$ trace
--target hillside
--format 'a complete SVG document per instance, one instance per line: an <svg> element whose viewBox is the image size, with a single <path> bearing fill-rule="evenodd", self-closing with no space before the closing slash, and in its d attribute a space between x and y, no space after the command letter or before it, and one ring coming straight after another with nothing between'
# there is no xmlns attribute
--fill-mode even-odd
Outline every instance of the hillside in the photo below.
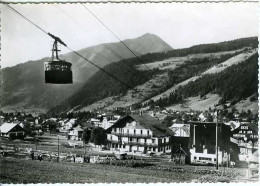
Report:
<svg viewBox="0 0 260 186"><path fill-rule="evenodd" d="M1 108L3 110L14 110L45 111L57 105L67 98L75 93L79 88L83 86L85 82L99 70L95 67L73 53L68 53L59 57L73 63L72 64L73 78L74 83L71 85L53 85L44 83L44 76L43 65L49 58L34 61L30 61L15 66L2 69L2 73L3 83L4 84L2 93ZM96 64L101 67L105 66L118 61L122 58L127 59L135 56L121 43L108 43L82 49L78 51L83 56L91 60ZM124 41L128 47L132 49L135 54L139 56L147 53L167 51L172 49L168 44L161 40L158 36L151 34L146 34L137 38Z"/></svg>
<svg viewBox="0 0 260 186"><path fill-rule="evenodd" d="M228 102L232 105L235 105L239 110L244 109L249 109L255 113L259 110L257 106L258 101L250 98L253 95L258 95L258 54L254 51L251 56L242 61L236 60L238 63L232 65L221 71L214 73L210 70L211 73L206 73L202 76L193 81L189 81L185 86L179 87L176 91L172 93L167 97L161 98L154 103L174 110L178 108L182 107L187 110L191 109L198 110L204 110L209 108L209 107L213 108L215 106L224 104ZM181 95L181 99L177 99L177 95ZM235 61L232 58L226 61ZM223 62L226 64L228 62Z"/></svg>
<svg viewBox="0 0 260 186"><path fill-rule="evenodd" d="M258 42L256 37L254 38L245 38L232 41L205 45L200 45L185 49L179 49L161 53L153 53L140 56L142 62L146 64L146 66L142 65L136 58L132 58L125 60L106 66L105 69L113 74L121 80L130 83L131 87L126 87L119 83L107 77L100 72L96 74L74 95L52 110L53 112L58 111L75 111L92 110L97 108L112 109L120 107L128 107L137 108L144 107L150 104L151 100L157 101L161 98L167 98L173 91L178 89L193 81L194 81L207 74L217 75L214 73L222 71L225 72L227 67L231 67L251 58L256 52L257 42ZM123 64L127 62L128 68ZM211 70L215 68L221 68L217 70ZM201 105L205 106L206 102ZM213 101L217 99L217 98L213 98ZM159 59L157 61L153 59Z"/></svg>
<svg viewBox="0 0 260 186"><path fill-rule="evenodd" d="M257 53L257 50L252 50L249 52L247 52L236 55L233 57L226 59L228 60L219 61L223 63L217 63L210 68L205 71L202 71L201 75L195 75L189 78L186 78L181 81L180 82L175 84L175 85L164 92L151 98L149 99L157 102L160 98L169 96L170 94L171 93L179 88L179 87L187 85L190 82L192 82L198 79L204 75L208 74L212 74L220 72L224 70L228 67L242 62L252 56L256 53ZM178 78L180 76L176 77L176 73L177 72L173 72L174 76L172 81L176 81L176 78ZM182 73L181 71L180 75ZM145 101L144 104L146 103ZM193 68L192 70L194 70Z"/></svg>

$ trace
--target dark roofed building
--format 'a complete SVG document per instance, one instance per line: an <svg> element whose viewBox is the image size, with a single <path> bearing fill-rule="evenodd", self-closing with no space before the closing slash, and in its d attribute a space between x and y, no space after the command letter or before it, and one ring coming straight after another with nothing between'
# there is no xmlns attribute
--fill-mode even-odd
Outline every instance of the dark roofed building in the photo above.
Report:
<svg viewBox="0 0 260 186"><path fill-rule="evenodd" d="M235 129L232 131L233 137L235 140L234 142L237 144L238 148L237 150L238 158L241 161L246 161L248 157L250 157L254 152L258 150L258 144L259 146L258 137L259 139L258 132L258 125L248 122L241 122L240 126L239 126Z"/></svg>
<svg viewBox="0 0 260 186"><path fill-rule="evenodd" d="M191 163L196 164L216 164L217 159L215 158L217 157L216 150L216 140L217 138L218 142L218 164L220 164L228 161L229 156L231 148L231 144L230 140L231 134L231 129L229 125L225 125L224 123L218 123L218 128L215 122L201 122L191 121L189 122L190 126L190 138L189 142L190 154L190 159ZM216 128L217 130L218 137L216 138Z"/></svg>
<svg viewBox="0 0 260 186"><path fill-rule="evenodd" d="M19 124L15 123L5 123L0 126L0 136L7 137L11 139L23 139L26 135L26 130L22 128Z"/></svg>
<svg viewBox="0 0 260 186"><path fill-rule="evenodd" d="M160 153L168 151L170 152L170 140L172 135L173 137L173 132L165 126L158 120L148 115L142 114L144 115L128 115L120 119L111 127L106 130L108 134L107 137L109 148L116 149L123 152L140 153L145 153L149 152Z"/></svg>

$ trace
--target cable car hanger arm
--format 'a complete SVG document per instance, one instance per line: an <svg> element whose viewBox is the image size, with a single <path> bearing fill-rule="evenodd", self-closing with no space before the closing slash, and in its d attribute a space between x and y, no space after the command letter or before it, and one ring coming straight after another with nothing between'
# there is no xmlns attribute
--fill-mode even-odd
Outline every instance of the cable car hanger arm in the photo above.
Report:
<svg viewBox="0 0 260 186"><path fill-rule="evenodd" d="M49 36L53 38L53 39L66 47L68 46L58 37L53 35L54 34L48 33Z"/></svg>

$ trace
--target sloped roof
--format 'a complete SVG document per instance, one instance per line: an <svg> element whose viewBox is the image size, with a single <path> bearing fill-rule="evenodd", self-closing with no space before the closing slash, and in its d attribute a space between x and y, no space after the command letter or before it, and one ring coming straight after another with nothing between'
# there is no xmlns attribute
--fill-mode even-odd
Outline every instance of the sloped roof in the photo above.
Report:
<svg viewBox="0 0 260 186"><path fill-rule="evenodd" d="M19 124L16 123L5 123L1 125L0 128L0 132L3 133L7 133L11 130L17 125Z"/></svg>
<svg viewBox="0 0 260 186"><path fill-rule="evenodd" d="M111 131L112 128L119 127L125 127L127 122L131 122L134 121L138 122L141 126L147 129L149 129L153 132L153 136L158 137L168 136L172 136L174 135L173 131L172 131L162 124L160 121L153 117L149 115L145 114L141 115L129 115L124 117L120 119L111 127L107 129L107 131Z"/></svg>
<svg viewBox="0 0 260 186"><path fill-rule="evenodd" d="M251 155L249 156L247 160L250 162L260 163L259 162L259 154L258 150L256 151Z"/></svg>
<svg viewBox="0 0 260 186"><path fill-rule="evenodd" d="M87 128L91 128L90 129L94 128L94 125L89 121L85 121L87 122L82 123L83 129Z"/></svg>
<svg viewBox="0 0 260 186"><path fill-rule="evenodd" d="M248 126L248 130L252 130L253 132L258 133L258 126L256 124L248 122L241 122L241 125L237 128L234 130L233 131L234 133L238 132L241 128L243 126Z"/></svg>
<svg viewBox="0 0 260 186"><path fill-rule="evenodd" d="M76 127L72 130L83 131L83 129L79 126Z"/></svg>

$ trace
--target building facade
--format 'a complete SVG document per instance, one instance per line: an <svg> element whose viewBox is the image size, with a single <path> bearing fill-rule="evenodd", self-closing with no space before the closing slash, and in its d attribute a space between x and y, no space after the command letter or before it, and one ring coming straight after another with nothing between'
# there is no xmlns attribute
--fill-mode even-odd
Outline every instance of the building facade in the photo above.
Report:
<svg viewBox="0 0 260 186"><path fill-rule="evenodd" d="M26 135L26 130L22 128L19 124L15 123L5 123L0 126L0 136L5 137L12 139L23 139Z"/></svg>
<svg viewBox="0 0 260 186"><path fill-rule="evenodd" d="M236 140L232 141L238 146L238 160L241 161L246 161L248 157L252 155L254 152L258 150L258 144L259 146L258 140L259 136L258 135L258 126L255 124L247 122L243 122L245 123L241 123L241 125L232 132L233 134L233 138Z"/></svg>
<svg viewBox="0 0 260 186"><path fill-rule="evenodd" d="M190 122L190 145L189 143L190 151L190 163L193 164L213 164L211 165L216 164L218 159L218 164L219 164L230 161L229 156L230 158L230 143L231 131L230 126L226 125L222 123L217 124L213 122ZM217 147L219 148L216 148L216 139L217 141Z"/></svg>
<svg viewBox="0 0 260 186"><path fill-rule="evenodd" d="M113 126L107 129L107 136L108 146L113 150L117 150L121 152L134 153L163 153L167 151L170 151L171 147L171 137L174 133L166 127L161 124L160 121L148 115L129 115L118 120Z"/></svg>
<svg viewBox="0 0 260 186"><path fill-rule="evenodd" d="M81 141L83 136L83 129L79 126L78 126L74 128L68 133L68 140L77 140Z"/></svg>

